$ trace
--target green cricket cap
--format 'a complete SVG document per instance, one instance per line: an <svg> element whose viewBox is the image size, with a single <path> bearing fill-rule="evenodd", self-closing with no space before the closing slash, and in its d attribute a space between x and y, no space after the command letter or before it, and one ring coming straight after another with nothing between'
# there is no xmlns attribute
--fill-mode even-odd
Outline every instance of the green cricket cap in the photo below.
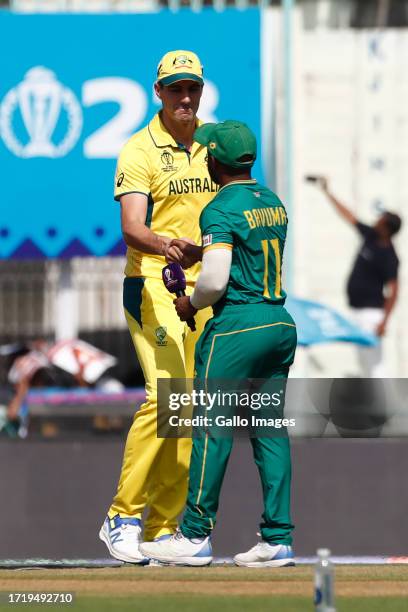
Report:
<svg viewBox="0 0 408 612"><path fill-rule="evenodd" d="M207 147L208 153L224 164L234 168L248 168L252 167L255 161L257 153L257 144L255 135L245 123L233 120L227 120L221 123L208 123L197 128L194 134L194 140Z"/></svg>

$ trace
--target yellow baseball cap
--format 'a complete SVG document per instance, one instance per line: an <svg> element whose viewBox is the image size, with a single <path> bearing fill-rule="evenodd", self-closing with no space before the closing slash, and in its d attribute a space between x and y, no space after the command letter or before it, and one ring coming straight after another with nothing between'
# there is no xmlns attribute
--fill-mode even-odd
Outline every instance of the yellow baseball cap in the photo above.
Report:
<svg viewBox="0 0 408 612"><path fill-rule="evenodd" d="M192 80L203 84L203 68L197 55L191 51L179 50L171 51L165 54L160 61L157 70L157 81L165 86L181 80Z"/></svg>

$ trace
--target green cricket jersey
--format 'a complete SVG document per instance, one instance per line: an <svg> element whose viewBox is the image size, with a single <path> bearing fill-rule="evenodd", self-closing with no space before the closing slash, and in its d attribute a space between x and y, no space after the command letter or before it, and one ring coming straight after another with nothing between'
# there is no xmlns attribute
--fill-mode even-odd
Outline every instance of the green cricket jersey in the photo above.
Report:
<svg viewBox="0 0 408 612"><path fill-rule="evenodd" d="M232 249L232 261L229 281L225 293L217 305L269 302L282 305L287 297L281 286L282 259L287 230L287 216L283 204L272 191L253 180L232 182L220 189L216 196L203 210L200 217L200 226L203 239L203 252L216 248L225 248Z"/></svg>

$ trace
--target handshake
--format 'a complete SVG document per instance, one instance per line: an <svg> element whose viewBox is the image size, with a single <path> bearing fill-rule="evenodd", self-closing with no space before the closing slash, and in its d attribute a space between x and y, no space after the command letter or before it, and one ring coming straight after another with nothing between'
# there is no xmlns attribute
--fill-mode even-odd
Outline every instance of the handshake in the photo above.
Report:
<svg viewBox="0 0 408 612"><path fill-rule="evenodd" d="M167 238L167 239L164 245L164 255L167 263L179 263L183 269L189 268L202 259L202 247L197 245L194 241L188 238L172 239Z"/></svg>

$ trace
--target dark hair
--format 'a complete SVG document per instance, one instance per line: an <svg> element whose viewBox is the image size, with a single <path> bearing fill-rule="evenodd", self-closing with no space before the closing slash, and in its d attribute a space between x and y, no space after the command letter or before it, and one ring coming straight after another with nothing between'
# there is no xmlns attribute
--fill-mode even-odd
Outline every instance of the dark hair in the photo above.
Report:
<svg viewBox="0 0 408 612"><path fill-rule="evenodd" d="M402 220L400 216L394 213L386 211L383 216L386 224L391 236L397 233L400 229L402 224Z"/></svg>
<svg viewBox="0 0 408 612"><path fill-rule="evenodd" d="M253 163L247 166L236 168L228 165L224 163L219 160L214 156L209 153L207 154L213 157L222 168L223 172L224 172L230 176L237 176L241 175L244 171L251 171L254 161L255 161L252 155L246 154L240 157L237 161L247 162L248 161L252 161Z"/></svg>

